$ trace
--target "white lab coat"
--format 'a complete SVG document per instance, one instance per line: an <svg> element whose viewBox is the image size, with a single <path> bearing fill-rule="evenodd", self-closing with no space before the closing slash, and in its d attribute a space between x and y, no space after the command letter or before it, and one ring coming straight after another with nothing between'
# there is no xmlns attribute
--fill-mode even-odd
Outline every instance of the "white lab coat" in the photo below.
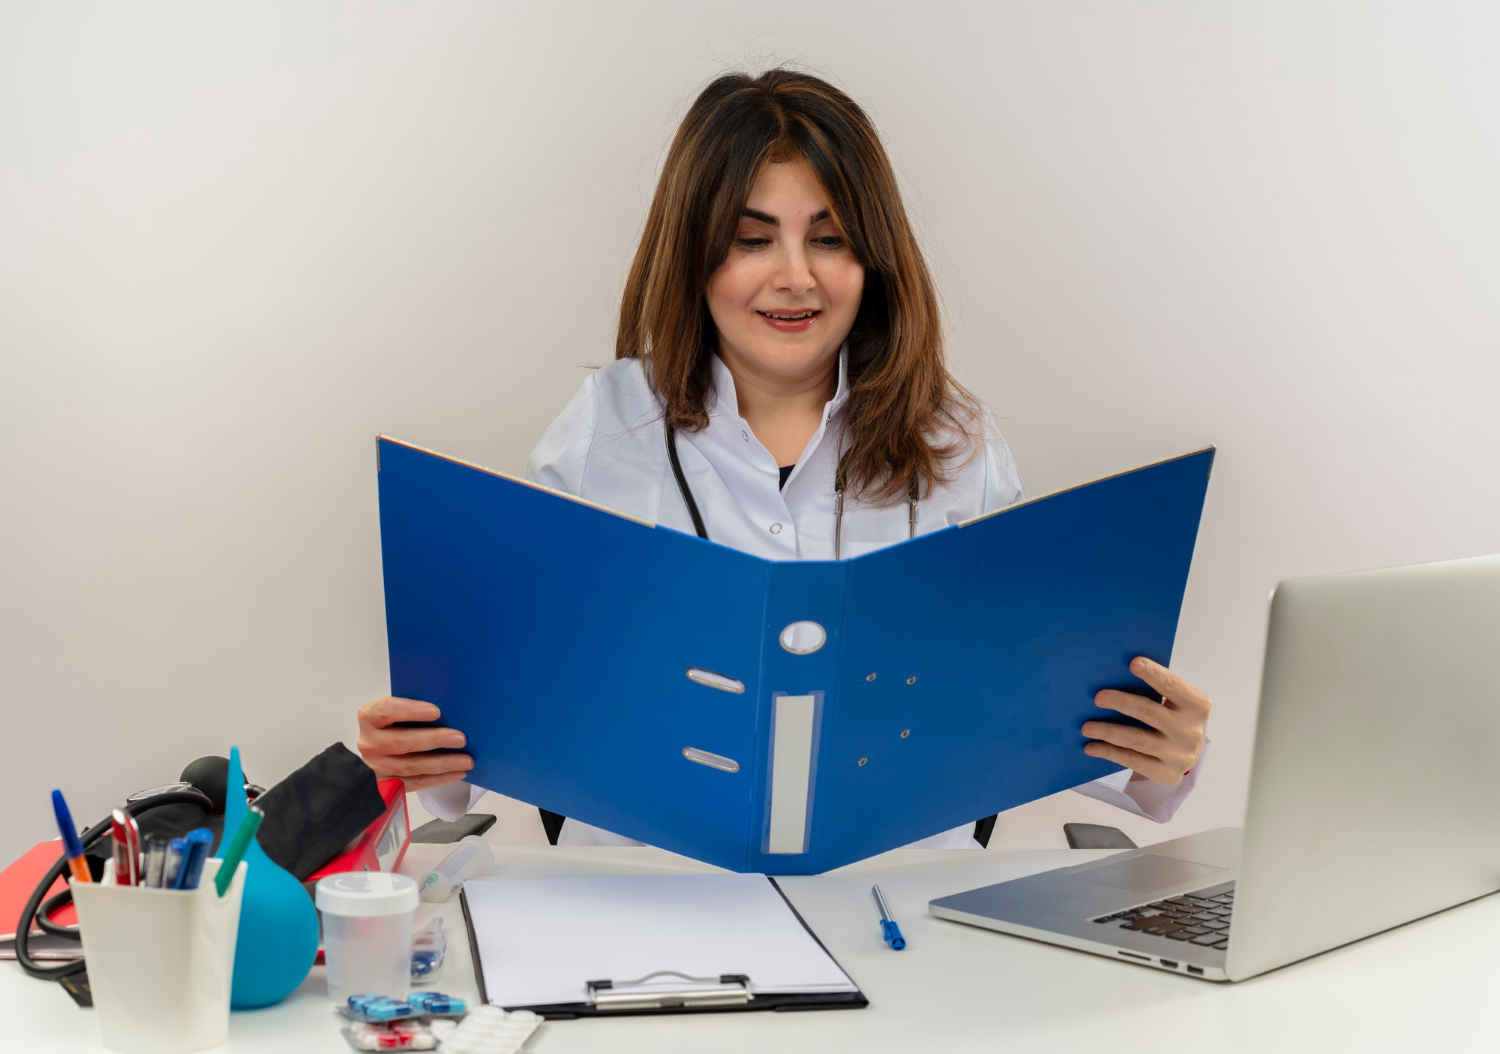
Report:
<svg viewBox="0 0 1500 1054"><path fill-rule="evenodd" d="M711 540L769 559L832 559L835 516L833 482L847 388L845 357L841 355L837 390L784 487L779 489L779 465L738 413L732 374L716 355L713 361L714 390L708 397L709 425L701 431L677 433L678 458ZM670 469L659 404L639 359L625 359L593 371L533 449L525 474L530 480L689 534L695 530ZM1004 439L986 413L983 449L954 467L951 481L923 497L917 508L916 534L929 533L1024 498L1022 482ZM1136 780L1124 769L1075 790L1157 821L1168 821L1195 783L1201 763L1175 787ZM840 552L849 558L907 539L909 511L905 501L877 507L846 498ZM420 792L423 805L436 816L452 820L466 812L484 791L465 782ZM558 840L562 845L636 845L640 843L569 818ZM974 848L972 823L913 844L923 848Z"/></svg>

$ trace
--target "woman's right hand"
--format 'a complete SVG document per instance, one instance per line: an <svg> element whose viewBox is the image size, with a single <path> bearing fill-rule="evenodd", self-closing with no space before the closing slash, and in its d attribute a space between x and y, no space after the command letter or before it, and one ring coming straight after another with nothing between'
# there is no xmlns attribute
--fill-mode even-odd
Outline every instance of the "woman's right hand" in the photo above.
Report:
<svg viewBox="0 0 1500 1054"><path fill-rule="evenodd" d="M446 728L392 728L398 722L433 722L440 717L440 708L428 702L389 696L365 704L358 710L359 736L357 746L362 757L378 778L400 777L409 791L430 788L465 779L474 763L467 754L434 752L442 748L462 748L467 739L459 730Z"/></svg>

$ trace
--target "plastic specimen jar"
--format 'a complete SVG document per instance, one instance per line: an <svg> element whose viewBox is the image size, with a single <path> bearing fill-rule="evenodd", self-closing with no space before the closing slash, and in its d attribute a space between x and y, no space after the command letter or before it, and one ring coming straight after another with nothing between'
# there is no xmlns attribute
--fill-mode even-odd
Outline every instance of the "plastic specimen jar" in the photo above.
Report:
<svg viewBox="0 0 1500 1054"><path fill-rule="evenodd" d="M351 995L374 994L403 998L409 993L413 918L419 895L415 881L404 875L380 872L349 872L325 877L316 884L315 903L321 915L329 996L336 1004L343 1005Z"/></svg>

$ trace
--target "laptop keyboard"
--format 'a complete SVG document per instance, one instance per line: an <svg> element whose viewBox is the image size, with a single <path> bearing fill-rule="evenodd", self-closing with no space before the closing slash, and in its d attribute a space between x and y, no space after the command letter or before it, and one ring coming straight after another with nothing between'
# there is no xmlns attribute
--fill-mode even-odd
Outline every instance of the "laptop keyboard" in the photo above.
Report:
<svg viewBox="0 0 1500 1054"><path fill-rule="evenodd" d="M1210 948L1224 948L1229 940L1234 893L1231 889L1215 895L1208 895L1208 890L1188 893L1093 919L1098 924L1116 923L1120 928L1159 936L1167 940L1179 941Z"/></svg>

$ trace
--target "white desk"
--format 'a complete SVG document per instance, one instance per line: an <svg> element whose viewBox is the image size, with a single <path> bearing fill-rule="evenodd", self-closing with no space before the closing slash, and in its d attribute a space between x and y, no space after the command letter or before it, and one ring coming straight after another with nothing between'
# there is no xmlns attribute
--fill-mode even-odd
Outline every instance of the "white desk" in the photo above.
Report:
<svg viewBox="0 0 1500 1054"><path fill-rule="evenodd" d="M1238 985L1218 985L934 919L924 909L930 898L1104 854L1078 852L897 851L828 874L781 880L785 892L872 1002L865 1010L800 1013L729 1013L547 1022L530 1047L539 1054L591 1051L625 1054L672 1051L756 1052L901 1051L1151 1052L1190 1048L1194 1051L1392 1051L1489 1048L1500 1031L1488 1009L1500 982L1500 897L1491 897ZM0 963L0 1050L67 1053L100 1050L92 1012L79 1010L58 986L28 979L13 963ZM302 987L277 1008L232 1014L228 1051L238 1054L294 1054L348 1051L324 993L322 969L317 967ZM706 865L648 848L542 848L505 846L496 848L505 877L705 871ZM455 903L438 908L448 920L451 960L437 989L476 999L462 917ZM873 880L880 882L910 944L899 954L884 946L868 891ZM443 847L414 845L403 870L418 873Z"/></svg>

